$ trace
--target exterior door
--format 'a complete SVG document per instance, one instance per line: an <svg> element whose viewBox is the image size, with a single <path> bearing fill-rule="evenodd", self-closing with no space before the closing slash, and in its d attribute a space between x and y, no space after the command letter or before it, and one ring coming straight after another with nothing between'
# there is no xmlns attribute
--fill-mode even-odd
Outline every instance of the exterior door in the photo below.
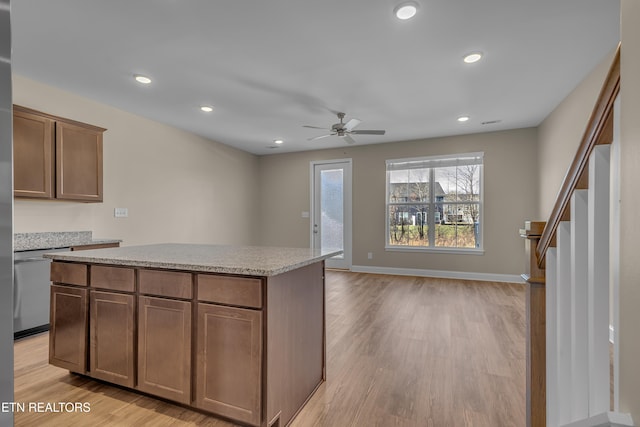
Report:
<svg viewBox="0 0 640 427"><path fill-rule="evenodd" d="M351 159L345 159L322 162L312 162L312 202L311 241L314 248L326 250L339 249L344 253L326 261L326 266L330 268L351 269L351 247L352 243L351 232L352 215L351 200L351 186L352 168Z"/></svg>

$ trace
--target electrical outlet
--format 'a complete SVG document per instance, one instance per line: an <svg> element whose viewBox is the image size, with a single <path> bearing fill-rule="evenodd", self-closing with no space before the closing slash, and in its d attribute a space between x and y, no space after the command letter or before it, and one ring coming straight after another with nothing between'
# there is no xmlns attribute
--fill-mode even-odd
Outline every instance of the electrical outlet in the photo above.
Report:
<svg viewBox="0 0 640 427"><path fill-rule="evenodd" d="M368 252L367 257L368 255L368 259L373 259L373 252Z"/></svg>
<svg viewBox="0 0 640 427"><path fill-rule="evenodd" d="M118 218L123 217L128 217L128 208L114 208L114 217Z"/></svg>

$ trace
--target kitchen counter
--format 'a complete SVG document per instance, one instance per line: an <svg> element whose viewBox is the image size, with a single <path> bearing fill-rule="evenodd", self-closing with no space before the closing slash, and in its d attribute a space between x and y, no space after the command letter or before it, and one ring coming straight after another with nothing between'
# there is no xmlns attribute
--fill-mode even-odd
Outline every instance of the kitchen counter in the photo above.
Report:
<svg viewBox="0 0 640 427"><path fill-rule="evenodd" d="M268 277L283 273L338 255L341 251L323 251L306 248L295 248L190 244L179 244L171 243L104 249L97 251L90 250L79 253L57 253L44 256L55 260L152 268L259 276Z"/></svg>
<svg viewBox="0 0 640 427"><path fill-rule="evenodd" d="M92 235L92 231L67 231L63 232L48 232L14 233L14 252L33 250L63 248L77 246L86 246L100 244L105 244L120 243L122 240L114 239L94 239Z"/></svg>
<svg viewBox="0 0 640 427"><path fill-rule="evenodd" d="M161 244L46 254L51 260L51 318L49 363L73 372L166 399L251 426L287 426L325 379L326 356L324 260L341 252L315 249L166 243Z"/></svg>

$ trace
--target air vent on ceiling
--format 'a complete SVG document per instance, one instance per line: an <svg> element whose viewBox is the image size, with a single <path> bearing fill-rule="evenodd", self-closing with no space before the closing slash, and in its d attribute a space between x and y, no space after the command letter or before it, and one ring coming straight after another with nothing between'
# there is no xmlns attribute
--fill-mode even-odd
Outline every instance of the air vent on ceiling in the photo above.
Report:
<svg viewBox="0 0 640 427"><path fill-rule="evenodd" d="M267 146L267 148L272 149L276 149L280 148L280 146L272 145L271 146Z"/></svg>
<svg viewBox="0 0 640 427"><path fill-rule="evenodd" d="M481 122L481 125L485 125L496 124L501 122L501 120L494 120L490 121L487 121Z"/></svg>

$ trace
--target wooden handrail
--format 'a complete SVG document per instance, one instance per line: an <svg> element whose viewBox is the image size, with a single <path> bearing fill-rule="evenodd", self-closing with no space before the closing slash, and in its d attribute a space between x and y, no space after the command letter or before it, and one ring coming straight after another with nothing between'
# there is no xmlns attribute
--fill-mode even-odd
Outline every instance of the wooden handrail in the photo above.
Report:
<svg viewBox="0 0 640 427"><path fill-rule="evenodd" d="M620 90L620 45L619 43L615 56L588 123L575 157L565 177L549 219L542 233L536 252L539 267L544 268L547 249L553 245L557 228L560 222L567 219L571 196L576 188L581 188L587 176L589 159L595 145L612 143L612 120L613 104Z"/></svg>

